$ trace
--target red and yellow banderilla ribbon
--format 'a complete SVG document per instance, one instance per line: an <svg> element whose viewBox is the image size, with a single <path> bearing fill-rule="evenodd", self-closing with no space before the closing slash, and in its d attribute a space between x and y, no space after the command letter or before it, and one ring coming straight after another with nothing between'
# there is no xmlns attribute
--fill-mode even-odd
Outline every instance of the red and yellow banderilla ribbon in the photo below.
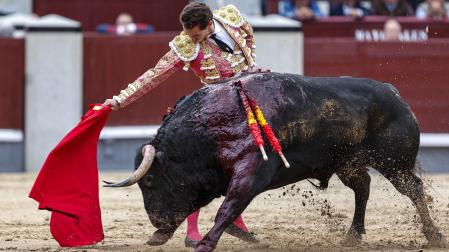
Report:
<svg viewBox="0 0 449 252"><path fill-rule="evenodd" d="M241 88L239 88L239 93L243 103L247 117L247 121L249 126L256 145L257 146L258 146L262 154L264 160L267 162L268 158L264 149L264 141L261 134L259 127L255 118L254 114L251 109L250 105L246 96Z"/></svg>
<svg viewBox="0 0 449 252"><path fill-rule="evenodd" d="M262 129L270 143L270 144L274 150L278 153L282 160L286 168L290 168L290 165L286 159L282 151L282 148L278 140L275 135L273 130L264 117L263 113L258 105L252 98L248 97L249 102L252 110L255 112L257 120Z"/></svg>
<svg viewBox="0 0 449 252"><path fill-rule="evenodd" d="M264 161L268 160L267 156L264 149L264 141L260 132L259 125L263 128L262 129L270 143L273 149L278 153L287 169L290 165L283 154L282 148L271 127L267 122L264 116L262 111L256 102L247 95L243 89L241 81L237 83L235 83L238 89L239 94L242 100L246 112L248 123L256 145L261 149ZM254 112L256 115L255 117Z"/></svg>

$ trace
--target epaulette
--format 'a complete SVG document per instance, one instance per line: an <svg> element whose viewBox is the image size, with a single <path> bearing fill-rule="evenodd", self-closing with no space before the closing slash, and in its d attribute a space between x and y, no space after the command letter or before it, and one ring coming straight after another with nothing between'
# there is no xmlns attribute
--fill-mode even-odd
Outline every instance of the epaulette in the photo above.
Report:
<svg viewBox="0 0 449 252"><path fill-rule="evenodd" d="M198 55L198 54L200 47L199 43L195 44L188 35L181 31L180 35L176 36L169 44L170 47L176 54L180 59L186 62L191 62L189 61L195 60Z"/></svg>
<svg viewBox="0 0 449 252"><path fill-rule="evenodd" d="M234 28L238 28L243 25L244 21L244 20L238 9L233 5L228 5L216 10L214 10L213 14L215 18L224 23Z"/></svg>

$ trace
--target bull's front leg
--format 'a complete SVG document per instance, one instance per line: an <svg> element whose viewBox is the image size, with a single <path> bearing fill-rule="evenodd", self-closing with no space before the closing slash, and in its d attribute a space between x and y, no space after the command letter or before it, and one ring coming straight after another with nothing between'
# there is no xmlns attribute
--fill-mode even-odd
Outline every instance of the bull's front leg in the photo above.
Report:
<svg viewBox="0 0 449 252"><path fill-rule="evenodd" d="M265 190L270 183L276 171L280 164L279 158L272 157L268 161L264 161L259 153L255 151L247 154L233 165L232 169L234 173L233 174L229 184L225 199L219 209L216 216L214 225L211 230L207 233L194 250L198 252L210 251L214 250L217 244L219 239L224 231L244 210L249 204L253 198Z"/></svg>

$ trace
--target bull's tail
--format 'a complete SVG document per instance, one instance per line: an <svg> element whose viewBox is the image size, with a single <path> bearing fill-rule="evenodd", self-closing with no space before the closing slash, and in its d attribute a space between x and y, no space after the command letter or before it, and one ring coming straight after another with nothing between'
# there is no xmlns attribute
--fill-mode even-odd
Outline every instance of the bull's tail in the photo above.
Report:
<svg viewBox="0 0 449 252"><path fill-rule="evenodd" d="M424 168L423 169L422 162L417 158L416 157L414 168L413 170L415 174L422 178L427 172Z"/></svg>
<svg viewBox="0 0 449 252"><path fill-rule="evenodd" d="M441 198L443 198L443 196L439 193L437 191L432 185L429 181L430 180L426 179L427 172L423 166L421 161L417 158L416 159L414 167L414 170L413 170L416 175L421 178L426 187L430 189Z"/></svg>

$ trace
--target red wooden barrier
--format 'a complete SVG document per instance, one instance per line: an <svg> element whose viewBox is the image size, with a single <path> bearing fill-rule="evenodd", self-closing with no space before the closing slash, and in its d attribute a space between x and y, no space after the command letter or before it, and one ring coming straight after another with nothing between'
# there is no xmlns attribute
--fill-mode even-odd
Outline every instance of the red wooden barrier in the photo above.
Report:
<svg viewBox="0 0 449 252"><path fill-rule="evenodd" d="M24 107L24 88L25 66L25 44L23 39L0 38L0 93L2 97L0 100L0 128L17 129L23 129Z"/></svg>
<svg viewBox="0 0 449 252"><path fill-rule="evenodd" d="M358 37L360 41L360 35L367 34L372 38L362 37L363 41L376 40L374 37L378 32L383 31L385 21L391 17L379 16L367 16L362 19L358 19L351 17L331 17L319 19L317 21L305 22L303 26L304 35L306 38L319 37L323 38L334 37L350 37L354 38ZM411 37L409 40L421 41L429 38L449 38L449 20L444 21L423 20L412 17L396 17L406 35Z"/></svg>
<svg viewBox="0 0 449 252"><path fill-rule="evenodd" d="M33 12L39 15L54 14L58 14L81 22L83 31L94 31L97 25L103 23L114 23L117 16L121 13L125 12L132 15L135 22L151 24L155 27L156 31L169 31L180 30L181 26L179 22L179 15L184 6L188 4L189 0L125 0L70 0L34 0Z"/></svg>
<svg viewBox="0 0 449 252"><path fill-rule="evenodd" d="M388 82L394 84L399 90L403 98L410 104L418 119L422 132L449 132L449 73L448 69L449 61L449 39L431 39L427 42L411 42L407 43L395 42L357 42L351 38L306 38L304 48L305 74L316 76L350 76L365 77Z"/></svg>
<svg viewBox="0 0 449 252"><path fill-rule="evenodd" d="M154 67L157 62L169 49L168 43L178 32L157 32L150 35L121 37L88 33L84 33L84 109L89 103L103 102L106 98L110 98L136 79L149 68ZM112 113L107 125L138 125L159 124L168 107L173 106L179 98L202 86L199 80L191 71L185 72L181 69L165 82L140 99L136 101L124 109Z"/></svg>

